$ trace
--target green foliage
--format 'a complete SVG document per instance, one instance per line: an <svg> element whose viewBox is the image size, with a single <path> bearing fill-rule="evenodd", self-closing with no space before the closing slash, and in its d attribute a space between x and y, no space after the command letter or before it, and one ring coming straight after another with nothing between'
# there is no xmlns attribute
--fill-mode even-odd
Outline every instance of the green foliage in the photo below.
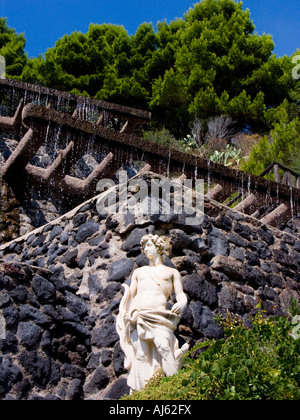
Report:
<svg viewBox="0 0 300 420"><path fill-rule="evenodd" d="M297 171L300 171L299 163L300 129L300 121L298 117L294 118L290 121L285 111L283 113L280 122L274 122L274 127L270 132L270 138L263 136L259 143L253 147L249 159L242 164L242 170L253 174L258 175L272 163L276 161Z"/></svg>
<svg viewBox="0 0 300 420"><path fill-rule="evenodd" d="M158 22L155 29L151 23L141 23L135 35L129 35L123 26L91 24L87 33L74 32L59 39L53 48L48 49L43 56L28 60L20 79L33 83L39 83L50 87L91 96L95 98L151 110L155 128L164 126L177 138L182 138L189 132L193 121L197 118L204 121L219 115L227 115L236 121L241 128L247 124L254 130L270 130L275 118L273 112L286 98L289 105L290 119L298 116L299 82L290 77L293 65L289 57L278 58L272 54L274 44L270 35L257 35L248 9L244 10L241 2L230 0L202 0L189 10L182 19L177 19L169 23L165 21Z"/></svg>
<svg viewBox="0 0 300 420"><path fill-rule="evenodd" d="M4 56L6 61L6 76L11 77L20 76L27 61L27 57L24 51L26 41L23 34L18 35L14 29L8 27L6 18L0 17L0 55Z"/></svg>
<svg viewBox="0 0 300 420"><path fill-rule="evenodd" d="M230 322L224 330L225 338L217 340L208 340L193 348L186 359L185 366L174 376L166 378L160 373L142 391L134 393L125 399L155 399L168 400L175 399L190 400L194 399L199 400L300 400L300 342L299 337L293 338L291 334L292 325L288 318L284 317L265 318L263 311L259 309L253 321L252 329L246 328L236 322Z"/></svg>

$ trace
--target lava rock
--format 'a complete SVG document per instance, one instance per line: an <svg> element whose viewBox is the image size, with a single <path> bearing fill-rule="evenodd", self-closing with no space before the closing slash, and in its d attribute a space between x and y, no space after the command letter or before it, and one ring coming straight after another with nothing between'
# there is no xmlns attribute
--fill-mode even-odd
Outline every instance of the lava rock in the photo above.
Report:
<svg viewBox="0 0 300 420"><path fill-rule="evenodd" d="M134 264L133 260L126 257L116 261L109 266L108 274L108 281L118 281L120 282L127 278L131 273L133 269L134 265Z"/></svg>
<svg viewBox="0 0 300 420"><path fill-rule="evenodd" d="M215 286L210 283L206 281L206 279L202 277L198 274L194 273L194 274L184 276L182 280L184 290L190 298L190 299L199 301L210 306L217 304L217 290Z"/></svg>
<svg viewBox="0 0 300 420"><path fill-rule="evenodd" d="M75 249L68 250L60 259L60 262L65 264L69 267L72 268L76 268L78 264L77 262L77 258L78 252L77 248L73 248Z"/></svg>
<svg viewBox="0 0 300 420"><path fill-rule="evenodd" d="M115 321L113 317L108 316L106 320L101 328L94 328L92 332L91 343L96 346L100 348L105 347L110 347L114 345L119 339L119 337L116 330Z"/></svg>
<svg viewBox="0 0 300 420"><path fill-rule="evenodd" d="M21 364L27 373L33 381L37 381L40 385L45 385L48 383L51 370L51 360L42 356L35 350L30 351L26 351L20 354L19 360Z"/></svg>
<svg viewBox="0 0 300 420"><path fill-rule="evenodd" d="M17 336L22 344L27 347L31 347L39 340L42 331L40 327L39 327L35 324L33 322L29 321L30 322L20 322L18 325Z"/></svg>
<svg viewBox="0 0 300 420"><path fill-rule="evenodd" d="M139 246L140 246L140 242L142 238L144 235L153 234L154 230L154 226L150 226L142 229L140 228L136 228L131 232L129 236L123 244L122 243L121 249L125 251L128 251Z"/></svg>
<svg viewBox="0 0 300 420"><path fill-rule="evenodd" d="M122 396L129 395L130 393L130 389L128 385L127 384L127 379L125 378L119 378L114 384L109 391L105 394L104 399L105 400L119 400Z"/></svg>
<svg viewBox="0 0 300 420"><path fill-rule="evenodd" d="M34 292L38 299L41 303L54 303L56 296L56 291L54 285L48 281L48 280L43 277L39 275L35 275L32 281L32 287Z"/></svg>
<svg viewBox="0 0 300 420"><path fill-rule="evenodd" d="M188 249L194 248L194 244L192 239L183 231L179 229L172 229L170 232L171 241L173 250L181 250L185 248Z"/></svg>
<svg viewBox="0 0 300 420"><path fill-rule="evenodd" d="M75 237L75 239L77 243L81 243L85 241L95 233L99 230L99 224L91 220L81 225L80 226L77 233Z"/></svg>
<svg viewBox="0 0 300 420"><path fill-rule="evenodd" d="M86 384L85 388L85 392L92 393L94 393L105 388L108 385L109 381L109 377L106 371L103 367L98 367L92 377L90 381Z"/></svg>
<svg viewBox="0 0 300 420"><path fill-rule="evenodd" d="M207 241L209 249L208 248L208 253L210 257L213 257L218 255L222 255L224 256L228 255L229 246L229 242L226 236L218 229L214 227L213 227L210 231L207 237Z"/></svg>
<svg viewBox="0 0 300 420"><path fill-rule="evenodd" d="M193 315L193 324L192 326L195 331L202 336L209 338L220 339L223 335L223 329L214 319L214 315L212 311L208 308L202 305L200 301L190 303L190 308Z"/></svg>
<svg viewBox="0 0 300 420"><path fill-rule="evenodd" d="M4 356L0 356L0 396L5 396L11 389L13 385L22 379L22 374L19 368L14 364L9 356L5 355Z"/></svg>
<svg viewBox="0 0 300 420"><path fill-rule="evenodd" d="M54 238L61 234L62 230L63 230L61 226L59 225L55 225L51 231L49 237L49 241L52 242Z"/></svg>

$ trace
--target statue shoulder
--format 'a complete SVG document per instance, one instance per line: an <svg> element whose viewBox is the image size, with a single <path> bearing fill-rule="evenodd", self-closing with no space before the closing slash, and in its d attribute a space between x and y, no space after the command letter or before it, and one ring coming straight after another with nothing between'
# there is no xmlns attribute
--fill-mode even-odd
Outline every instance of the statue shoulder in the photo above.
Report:
<svg viewBox="0 0 300 420"><path fill-rule="evenodd" d="M143 273L144 272L148 269L148 266L141 266L143 267L139 267L134 270L133 275L139 276L138 275Z"/></svg>
<svg viewBox="0 0 300 420"><path fill-rule="evenodd" d="M170 275L174 278L175 277L180 277L180 275L179 271L175 268L164 265L163 268L164 266L164 272L169 274Z"/></svg>

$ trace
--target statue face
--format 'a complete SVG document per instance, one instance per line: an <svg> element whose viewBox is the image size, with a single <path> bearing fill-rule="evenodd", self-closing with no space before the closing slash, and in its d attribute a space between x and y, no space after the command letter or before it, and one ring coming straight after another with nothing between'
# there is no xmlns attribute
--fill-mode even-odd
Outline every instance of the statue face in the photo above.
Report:
<svg viewBox="0 0 300 420"><path fill-rule="evenodd" d="M157 256L158 254L155 244L149 239L144 246L144 250L143 251L146 256L149 260L151 260Z"/></svg>

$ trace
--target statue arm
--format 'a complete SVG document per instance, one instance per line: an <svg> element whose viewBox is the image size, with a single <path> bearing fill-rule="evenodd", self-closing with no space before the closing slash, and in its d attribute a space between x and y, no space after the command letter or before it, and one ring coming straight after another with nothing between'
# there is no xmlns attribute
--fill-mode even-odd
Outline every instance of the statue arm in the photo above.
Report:
<svg viewBox="0 0 300 420"><path fill-rule="evenodd" d="M135 270L132 276L130 287L130 302L128 310L126 313L126 318L132 325L136 324L138 314L136 308L132 307L131 304L133 300L137 293L138 280L136 271Z"/></svg>
<svg viewBox="0 0 300 420"><path fill-rule="evenodd" d="M171 310L175 313L179 315L183 312L187 305L187 299L186 295L183 290L182 284L181 277L180 273L176 270L175 270L173 278L173 284L176 300L177 301L173 306Z"/></svg>

